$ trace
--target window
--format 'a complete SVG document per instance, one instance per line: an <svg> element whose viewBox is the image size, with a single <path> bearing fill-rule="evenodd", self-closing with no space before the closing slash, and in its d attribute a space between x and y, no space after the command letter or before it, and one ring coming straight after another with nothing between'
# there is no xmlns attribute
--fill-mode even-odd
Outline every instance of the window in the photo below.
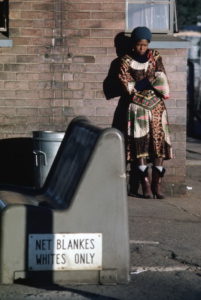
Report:
<svg viewBox="0 0 201 300"><path fill-rule="evenodd" d="M3 0L3 1L1 0L0 3L0 32L5 33L9 32L8 31L8 0Z"/></svg>
<svg viewBox="0 0 201 300"><path fill-rule="evenodd" d="M126 31L132 31L134 27L141 26L146 26L154 33L172 33L176 30L177 32L176 11L176 7L175 0L140 0L126 0Z"/></svg>

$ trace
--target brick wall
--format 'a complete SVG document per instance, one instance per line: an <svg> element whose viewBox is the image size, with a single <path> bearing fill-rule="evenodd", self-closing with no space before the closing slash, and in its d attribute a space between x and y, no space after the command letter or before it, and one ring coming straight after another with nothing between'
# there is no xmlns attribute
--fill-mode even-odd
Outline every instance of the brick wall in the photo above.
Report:
<svg viewBox="0 0 201 300"><path fill-rule="evenodd" d="M10 0L10 37L13 41L13 48L0 48L1 59L0 68L0 137L30 135L32 130L63 130L75 115L86 115L99 124L105 126L111 123L111 118L114 108L114 103L106 103L102 90L102 84L110 63L116 54L113 45L113 38L124 26L124 0L111 1L105 0L100 2L96 1L72 0L45 0L41 1L31 0L22 1Z"/></svg>
<svg viewBox="0 0 201 300"><path fill-rule="evenodd" d="M187 92L186 88L187 78L187 49L161 49L160 52L163 58L164 63L169 81L170 87L170 93L171 97L165 103L168 110L169 121L170 125L171 133L171 137L173 148L174 159L173 159L164 163L167 167L166 180L169 184L166 184L167 192L174 194L175 193L185 193L185 186L183 183L185 182L186 166L186 102Z"/></svg>
<svg viewBox="0 0 201 300"><path fill-rule="evenodd" d="M86 115L96 124L105 127L111 124L118 97L106 102L103 90L103 82L108 72L111 63L116 57L114 42L115 36L125 28L125 0L35 0L20 1L16 0L10 0L10 37L13 41L13 48L0 48L1 59L0 70L0 138L20 136L30 136L33 130L64 130L71 119L78 115ZM185 182L185 146L186 104L186 50L180 49L160 49L171 85L171 99L166 102L168 109L172 132L172 138L174 149L175 159L167 163L167 181L177 183Z"/></svg>
<svg viewBox="0 0 201 300"><path fill-rule="evenodd" d="M111 62L115 57L114 38L118 32L122 31L125 23L124 16L125 4L125 0L109 1L111 0L97 1L71 0L66 2L66 13L67 19L64 23L64 33L67 38L67 46L69 58L69 71L66 75L68 78L68 89L65 93L65 97L69 99L70 103L70 108L66 108L65 113L66 118L81 114L88 115L92 121L102 126L108 126L111 122L115 106L115 101L106 102L103 92L103 81L105 78Z"/></svg>

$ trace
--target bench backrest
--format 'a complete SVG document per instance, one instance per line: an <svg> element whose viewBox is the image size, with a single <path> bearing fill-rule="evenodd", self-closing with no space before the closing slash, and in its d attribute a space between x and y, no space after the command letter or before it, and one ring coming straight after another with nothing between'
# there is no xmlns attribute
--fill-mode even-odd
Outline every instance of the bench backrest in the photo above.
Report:
<svg viewBox="0 0 201 300"><path fill-rule="evenodd" d="M83 174L87 164L92 154L95 147L97 141L103 130L89 123L87 119L83 117L78 117L73 120L68 127L62 142L56 156L46 180L42 189L42 191L47 197L51 201L50 205L55 208L61 209L66 208L70 205L73 195L75 192Z"/></svg>

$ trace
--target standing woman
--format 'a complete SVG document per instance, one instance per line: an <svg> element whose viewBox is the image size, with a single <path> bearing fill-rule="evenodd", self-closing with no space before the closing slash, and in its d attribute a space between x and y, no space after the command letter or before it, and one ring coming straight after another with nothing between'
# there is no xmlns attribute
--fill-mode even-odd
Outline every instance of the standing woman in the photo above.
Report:
<svg viewBox="0 0 201 300"><path fill-rule="evenodd" d="M119 78L125 90L129 102L128 111L128 125L126 137L127 155L127 159L131 164L131 173L137 161L137 168L141 183L144 198L151 198L152 196L162 200L164 196L161 192L161 180L165 172L163 165L163 160L172 159L172 149L170 141L167 113L164 102L165 99L169 98L169 87L164 67L159 52L148 48L152 35L150 31L147 27L136 27L131 34L131 39L132 47L131 52L122 58L120 67ZM152 180L150 184L148 173L148 163L153 163L152 170ZM134 193L132 184L130 194Z"/></svg>

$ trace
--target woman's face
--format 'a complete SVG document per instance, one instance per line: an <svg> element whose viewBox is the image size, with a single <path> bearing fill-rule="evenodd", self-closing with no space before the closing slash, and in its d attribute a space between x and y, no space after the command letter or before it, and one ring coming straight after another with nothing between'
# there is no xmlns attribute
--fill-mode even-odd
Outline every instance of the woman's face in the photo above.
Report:
<svg viewBox="0 0 201 300"><path fill-rule="evenodd" d="M146 50L147 51L149 43L147 40L141 40L137 41L133 48L136 53L137 51L137 54L141 55L145 54Z"/></svg>

